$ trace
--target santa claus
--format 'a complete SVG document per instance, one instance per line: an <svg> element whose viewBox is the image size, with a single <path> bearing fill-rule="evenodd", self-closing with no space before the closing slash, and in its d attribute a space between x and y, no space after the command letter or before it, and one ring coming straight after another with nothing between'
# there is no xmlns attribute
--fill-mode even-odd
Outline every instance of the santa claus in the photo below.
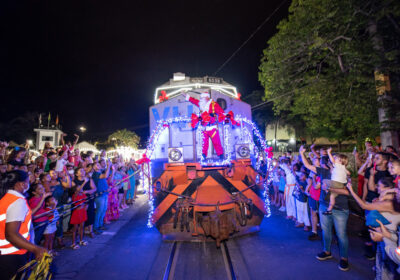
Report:
<svg viewBox="0 0 400 280"><path fill-rule="evenodd" d="M219 104L210 98L210 93L206 92L202 92L200 95L200 100L196 99L185 93L182 94L185 96L186 101L188 101L199 107L200 111L200 115L205 112L207 112L211 118L206 124L202 123L205 127L205 130L203 132L203 140L202 155L204 161L207 156L209 144L209 139L211 139L212 143L217 154L222 160L224 152L222 146L217 125L218 123L218 119L224 116L224 111Z"/></svg>

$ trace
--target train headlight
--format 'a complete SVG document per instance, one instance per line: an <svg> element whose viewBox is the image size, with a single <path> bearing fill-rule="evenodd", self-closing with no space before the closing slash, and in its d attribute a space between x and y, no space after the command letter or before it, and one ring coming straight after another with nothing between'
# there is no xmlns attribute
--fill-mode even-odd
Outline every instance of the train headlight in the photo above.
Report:
<svg viewBox="0 0 400 280"><path fill-rule="evenodd" d="M184 159L183 158L182 148L170 148L169 150L168 157L170 162L180 162Z"/></svg>

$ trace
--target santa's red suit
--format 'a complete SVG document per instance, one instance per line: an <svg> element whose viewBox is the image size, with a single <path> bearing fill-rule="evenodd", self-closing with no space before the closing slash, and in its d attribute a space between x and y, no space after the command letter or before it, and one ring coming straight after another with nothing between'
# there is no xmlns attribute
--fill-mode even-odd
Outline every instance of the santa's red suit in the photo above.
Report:
<svg viewBox="0 0 400 280"><path fill-rule="evenodd" d="M211 138L212 143L216 152L219 157L224 154L223 148L221 142L217 125L218 121L218 115L223 115L224 111L219 105L219 104L211 99L207 101L203 99L199 100L186 95L186 100L196 105L200 109L200 113L204 112L208 112L210 114L211 118L210 122L206 126L205 130L203 132L203 142L202 153L205 157L208 152L209 142L209 138ZM208 98L211 96L207 93L202 93L200 97L207 96Z"/></svg>

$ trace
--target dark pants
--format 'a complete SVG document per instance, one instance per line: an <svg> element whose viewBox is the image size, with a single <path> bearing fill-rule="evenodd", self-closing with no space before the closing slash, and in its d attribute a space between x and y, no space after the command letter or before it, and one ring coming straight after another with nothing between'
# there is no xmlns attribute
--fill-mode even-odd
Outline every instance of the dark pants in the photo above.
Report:
<svg viewBox="0 0 400 280"><path fill-rule="evenodd" d="M0 255L0 279L8 280L12 278L16 273L18 269L25 265L27 261L27 254L23 254L25 255ZM17 279L19 279L18 276Z"/></svg>
<svg viewBox="0 0 400 280"><path fill-rule="evenodd" d="M35 223L35 222L33 223L34 229L35 237L34 241L36 245L40 245L41 239L42 241L43 234L46 228L47 224L47 223L41 222ZM42 224L44 223L44 225L38 226L38 225Z"/></svg>

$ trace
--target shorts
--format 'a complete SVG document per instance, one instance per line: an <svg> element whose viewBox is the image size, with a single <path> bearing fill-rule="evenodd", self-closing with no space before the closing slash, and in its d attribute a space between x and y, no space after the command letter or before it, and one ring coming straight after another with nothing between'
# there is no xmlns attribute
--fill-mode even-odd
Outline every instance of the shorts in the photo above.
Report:
<svg viewBox="0 0 400 280"><path fill-rule="evenodd" d="M124 183L123 184L123 190L126 191L129 189L129 184L130 183L126 182Z"/></svg>
<svg viewBox="0 0 400 280"><path fill-rule="evenodd" d="M318 211L319 207L319 201L317 201L314 199L310 197L308 199L309 207L314 211Z"/></svg>
<svg viewBox="0 0 400 280"><path fill-rule="evenodd" d="M284 194L284 191L280 190L279 189L279 193Z"/></svg>
<svg viewBox="0 0 400 280"><path fill-rule="evenodd" d="M121 186L118 190L119 195L120 194L123 194L124 192L124 190Z"/></svg>
<svg viewBox="0 0 400 280"><path fill-rule="evenodd" d="M343 183L327 179L324 179L323 182L324 185L325 183L328 187L328 189L330 188L341 189L346 188L345 183Z"/></svg>

